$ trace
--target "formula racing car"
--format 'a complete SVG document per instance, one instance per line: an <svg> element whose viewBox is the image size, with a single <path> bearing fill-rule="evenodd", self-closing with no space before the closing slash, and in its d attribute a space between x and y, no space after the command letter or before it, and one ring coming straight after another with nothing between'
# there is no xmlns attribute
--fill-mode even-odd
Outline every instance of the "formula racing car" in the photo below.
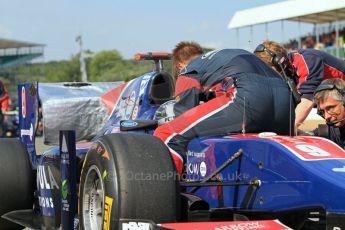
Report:
<svg viewBox="0 0 345 230"><path fill-rule="evenodd" d="M170 60L170 55L163 53L137 54L136 60L152 60L155 64L154 71L102 91L97 89L94 98L89 91L96 83L49 85L48 95L52 95L55 88L61 97L43 100L44 84L27 83L18 85L19 96L20 139L0 139L0 229L21 229L25 227L33 229L84 229L88 230L109 229L309 229L345 229L345 151L326 138L307 136L282 136L271 132L233 134L194 138L188 146L186 169L182 176L178 175L168 149L165 144L152 135L156 127L174 118L172 111L174 100L174 79L162 67L162 60ZM44 152L36 153L35 140L39 106L43 113L43 135L48 143L56 144Z"/></svg>

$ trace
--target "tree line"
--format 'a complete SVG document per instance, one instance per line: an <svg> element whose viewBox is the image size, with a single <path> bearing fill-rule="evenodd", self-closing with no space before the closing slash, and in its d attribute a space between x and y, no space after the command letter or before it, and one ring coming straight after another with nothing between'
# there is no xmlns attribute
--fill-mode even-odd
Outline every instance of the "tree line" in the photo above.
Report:
<svg viewBox="0 0 345 230"><path fill-rule="evenodd" d="M76 54L71 56L70 60L52 61L41 63L33 63L22 65L18 67L9 69L5 72L0 73L0 79L3 81L10 92L11 96L17 93L17 84L23 82L77 82L81 81L80 62L80 55ZM144 74L153 71L154 67L152 61L137 61L133 59L125 60L117 50L107 50L96 53L90 51L86 51L86 66L89 82L102 82L127 81ZM171 61L165 61L164 66L164 70L171 73Z"/></svg>

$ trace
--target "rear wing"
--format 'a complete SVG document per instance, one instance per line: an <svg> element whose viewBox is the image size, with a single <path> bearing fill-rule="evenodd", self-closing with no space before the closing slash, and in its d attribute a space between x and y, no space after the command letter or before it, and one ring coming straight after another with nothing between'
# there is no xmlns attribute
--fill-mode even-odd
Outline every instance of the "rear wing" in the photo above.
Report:
<svg viewBox="0 0 345 230"><path fill-rule="evenodd" d="M35 140L35 136L37 128L38 122L38 111L39 107L38 82L33 83L24 83L18 85L18 92L19 114L19 138L24 144L30 156L31 162L33 166L36 165L36 157Z"/></svg>
<svg viewBox="0 0 345 230"><path fill-rule="evenodd" d="M138 61L143 60L152 60L154 63L155 67L155 71L159 72L163 71L163 60L171 60L172 55L170 53L164 52L149 52L147 53L138 53L134 55L134 59Z"/></svg>

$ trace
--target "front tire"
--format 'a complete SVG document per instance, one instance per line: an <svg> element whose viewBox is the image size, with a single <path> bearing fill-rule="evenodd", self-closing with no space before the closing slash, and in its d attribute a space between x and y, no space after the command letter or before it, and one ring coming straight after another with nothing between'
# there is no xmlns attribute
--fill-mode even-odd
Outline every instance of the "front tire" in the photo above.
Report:
<svg viewBox="0 0 345 230"><path fill-rule="evenodd" d="M170 222L175 222L179 217L178 213L179 207L179 195L177 175L176 170L167 147L157 138L146 134L128 133L118 133L104 136L99 139L92 147L89 151L86 156L81 175L79 204L81 217L80 220L81 229L119 229L119 219L142 219L151 220L157 223Z"/></svg>

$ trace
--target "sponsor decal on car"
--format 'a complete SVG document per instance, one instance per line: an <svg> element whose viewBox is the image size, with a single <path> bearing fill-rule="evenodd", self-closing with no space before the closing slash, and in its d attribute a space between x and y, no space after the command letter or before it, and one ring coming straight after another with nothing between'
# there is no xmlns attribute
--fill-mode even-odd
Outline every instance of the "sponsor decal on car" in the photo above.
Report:
<svg viewBox="0 0 345 230"><path fill-rule="evenodd" d="M66 199L68 194L68 180L64 180L62 183L61 192L63 200L64 199Z"/></svg>
<svg viewBox="0 0 345 230"><path fill-rule="evenodd" d="M194 229L203 230L207 230L211 229L218 230L244 230L263 229L261 230L268 229L277 229L281 230L286 229L291 229L280 222L281 221L275 220L261 220L259 221L244 221L222 222L204 222L182 223L177 223L159 224L162 226L168 228L179 230L196 230Z"/></svg>
<svg viewBox="0 0 345 230"><path fill-rule="evenodd" d="M52 197L45 197L39 196L38 199L40 207L45 208L54 208L54 205Z"/></svg>
<svg viewBox="0 0 345 230"><path fill-rule="evenodd" d="M70 162L68 151L66 141L64 137L63 139L63 143L61 151L61 154L60 159L61 157L61 163L64 164L69 165L69 160Z"/></svg>
<svg viewBox="0 0 345 230"><path fill-rule="evenodd" d="M26 99L25 88L26 87L22 86L22 105L21 103L22 109L22 117L25 118L26 118Z"/></svg>
<svg viewBox="0 0 345 230"><path fill-rule="evenodd" d="M205 152L200 152L188 151L187 154L188 158L187 159L187 169L189 177L187 178L190 180L197 180L202 178L206 176L207 172L207 166L205 161L206 157L206 156Z"/></svg>
<svg viewBox="0 0 345 230"><path fill-rule="evenodd" d="M138 123L133 121L122 121L121 124L121 126L126 127L134 127L138 125Z"/></svg>
<svg viewBox="0 0 345 230"><path fill-rule="evenodd" d="M77 184L75 175L77 174L76 163L75 138L75 131L71 130L67 130L63 131L60 131L59 145L60 147L60 167L61 189L60 193L61 205L61 229L72 229L74 222L74 216L77 208L76 207L77 194L76 190Z"/></svg>
<svg viewBox="0 0 345 230"><path fill-rule="evenodd" d="M99 154L102 157L108 160L110 160L109 154L102 144L99 142L95 143L91 146L92 151L93 150L95 150L95 153Z"/></svg>
<svg viewBox="0 0 345 230"><path fill-rule="evenodd" d="M304 137L304 136L293 137L287 136L278 136L274 135L264 136L264 137L257 134L240 134L238 135L234 135L225 137L231 139L242 138L261 138L266 140L270 140L276 142L280 144L289 150L289 151L300 159L306 161L316 161L320 160L341 159L345 159L344 150L337 145L333 142L327 139L319 137L313 136Z"/></svg>
<svg viewBox="0 0 345 230"><path fill-rule="evenodd" d="M59 189L59 186L55 179L51 170L49 166L47 166L39 165L37 168L38 180L38 184L39 182L40 189L55 189L53 188ZM48 176L46 174L45 168L47 168Z"/></svg>
<svg viewBox="0 0 345 230"><path fill-rule="evenodd" d="M198 174L199 172L199 164L197 163L189 163L188 166L188 172L191 174Z"/></svg>
<svg viewBox="0 0 345 230"><path fill-rule="evenodd" d="M35 85L36 84L31 84L29 92L31 96L36 96L36 92L37 92Z"/></svg>
<svg viewBox="0 0 345 230"><path fill-rule="evenodd" d="M207 172L207 167L205 162L203 160L200 164L200 174L202 177L206 177L205 176Z"/></svg>
<svg viewBox="0 0 345 230"><path fill-rule="evenodd" d="M26 130L28 129L22 129L20 130L21 136L21 137L24 136L29 136L29 137L32 142L33 134L33 126L31 123L30 128L31 129Z"/></svg>
<svg viewBox="0 0 345 230"><path fill-rule="evenodd" d="M108 160L110 160L109 155L107 151L108 150L105 150L104 146L100 143L98 143L97 152L99 154L104 158Z"/></svg>
<svg viewBox="0 0 345 230"><path fill-rule="evenodd" d="M62 210L68 212L70 207L69 203L67 199L68 193L68 184L69 184L67 179L63 180L61 188L61 192L62 198L61 202L62 206Z"/></svg>
<svg viewBox="0 0 345 230"><path fill-rule="evenodd" d="M324 160L335 159L345 159L344 150L339 147L329 140L327 139L316 137L309 137L308 142L302 138L295 138L297 139L294 143L288 142L280 142L300 159L306 161Z"/></svg>
<svg viewBox="0 0 345 230"><path fill-rule="evenodd" d="M195 152L188 150L187 154L189 158L190 157L201 158L205 158L205 152Z"/></svg>
<svg viewBox="0 0 345 230"><path fill-rule="evenodd" d="M102 157L108 159L106 160L110 160L108 152L105 150L102 155Z"/></svg>
<svg viewBox="0 0 345 230"><path fill-rule="evenodd" d="M105 196L104 212L103 229L106 230L110 230L111 214L112 208L113 198L111 198L107 196Z"/></svg>
<svg viewBox="0 0 345 230"><path fill-rule="evenodd" d="M196 175L196 176L200 175L201 177L205 177L207 172L207 167L205 162L203 160L202 162L190 163L188 165L188 170L189 174Z"/></svg>
<svg viewBox="0 0 345 230"><path fill-rule="evenodd" d="M64 179L62 182L61 187L61 197L62 195L61 206L62 210L68 212L69 210L69 206L70 206L68 201L67 198L69 191L69 186L68 179ZM68 149L67 145L66 138L64 135L62 138L61 152L60 155L60 162L61 166L67 167L70 165L70 161Z"/></svg>
<svg viewBox="0 0 345 230"><path fill-rule="evenodd" d="M38 165L37 170L37 184L40 188L40 192L38 197L39 205L43 208L54 208L53 198L52 198L51 194L51 190L54 189L59 189L59 186L55 179L51 170L49 166Z"/></svg>
<svg viewBox="0 0 345 230"><path fill-rule="evenodd" d="M127 223L122 223L122 230L150 230L150 225L149 223L141 222L129 222Z"/></svg>

